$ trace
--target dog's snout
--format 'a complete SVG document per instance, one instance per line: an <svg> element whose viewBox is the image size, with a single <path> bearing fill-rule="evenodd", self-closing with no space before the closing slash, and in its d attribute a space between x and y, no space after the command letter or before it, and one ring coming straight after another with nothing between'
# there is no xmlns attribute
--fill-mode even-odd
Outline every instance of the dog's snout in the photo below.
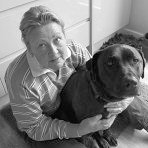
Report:
<svg viewBox="0 0 148 148"><path fill-rule="evenodd" d="M124 85L126 88L127 89L131 89L137 86L138 84L138 82L136 78L132 78L134 79L127 79L124 81Z"/></svg>

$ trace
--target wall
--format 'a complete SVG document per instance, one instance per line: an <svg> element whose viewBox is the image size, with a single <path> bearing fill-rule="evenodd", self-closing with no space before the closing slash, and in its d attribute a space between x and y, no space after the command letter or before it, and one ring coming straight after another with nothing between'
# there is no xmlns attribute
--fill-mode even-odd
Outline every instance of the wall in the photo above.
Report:
<svg viewBox="0 0 148 148"><path fill-rule="evenodd" d="M126 28L127 29L129 29L129 31L134 32L140 35L142 35L146 33L147 31L148 33L148 0L132 0L132 3L131 12L129 24Z"/></svg>

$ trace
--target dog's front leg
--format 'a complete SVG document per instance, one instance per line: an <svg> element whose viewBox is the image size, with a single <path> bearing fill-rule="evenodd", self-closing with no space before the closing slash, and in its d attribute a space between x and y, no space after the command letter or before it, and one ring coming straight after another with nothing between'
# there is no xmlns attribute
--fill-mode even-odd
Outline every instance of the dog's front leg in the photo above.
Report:
<svg viewBox="0 0 148 148"><path fill-rule="evenodd" d="M96 140L93 138L91 134L87 134L89 135L85 135L80 138L76 139L83 144L88 148L100 148Z"/></svg>
<svg viewBox="0 0 148 148"><path fill-rule="evenodd" d="M117 146L118 144L116 139L111 132L110 129L105 130L103 131L103 135L104 139L106 139L107 142L112 146Z"/></svg>

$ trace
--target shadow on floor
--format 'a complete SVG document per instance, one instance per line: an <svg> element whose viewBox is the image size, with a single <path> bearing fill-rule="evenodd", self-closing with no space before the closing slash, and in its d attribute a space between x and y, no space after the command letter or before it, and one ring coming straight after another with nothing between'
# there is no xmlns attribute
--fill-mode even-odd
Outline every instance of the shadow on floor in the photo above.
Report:
<svg viewBox="0 0 148 148"><path fill-rule="evenodd" d="M25 142L23 138L24 134L25 133L20 132L17 128L16 121L12 113L10 105L9 104L5 106L1 109L0 114L0 148L30 148L28 144Z"/></svg>

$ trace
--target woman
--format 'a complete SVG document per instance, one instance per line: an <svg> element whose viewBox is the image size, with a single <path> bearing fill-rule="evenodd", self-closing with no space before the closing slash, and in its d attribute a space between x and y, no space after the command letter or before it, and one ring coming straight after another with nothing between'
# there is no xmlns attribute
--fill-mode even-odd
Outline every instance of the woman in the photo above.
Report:
<svg viewBox="0 0 148 148"><path fill-rule="evenodd" d="M82 136L85 134L99 130L105 130L111 126L117 114L124 110L132 100L131 98L125 103L122 102L117 104L109 104L106 106L110 112L110 116L108 119L100 120L102 115L98 115L94 117L83 120L80 124L75 124L56 119L52 119L50 115L56 111L59 106L61 100L58 96L62 88L68 79L78 66L83 65L91 57L88 51L79 44L69 40L66 40L65 35L64 28L64 24L61 19L57 17L54 13L47 8L43 6L37 6L29 9L24 15L21 21L20 25L20 29L22 34L22 38L26 46L26 51L15 59L9 66L6 73L5 78L10 100L11 107L19 129L26 132L31 142L34 147L50 147L63 148L85 147L74 140L68 138L74 138ZM49 113L47 117L44 113Z"/></svg>

